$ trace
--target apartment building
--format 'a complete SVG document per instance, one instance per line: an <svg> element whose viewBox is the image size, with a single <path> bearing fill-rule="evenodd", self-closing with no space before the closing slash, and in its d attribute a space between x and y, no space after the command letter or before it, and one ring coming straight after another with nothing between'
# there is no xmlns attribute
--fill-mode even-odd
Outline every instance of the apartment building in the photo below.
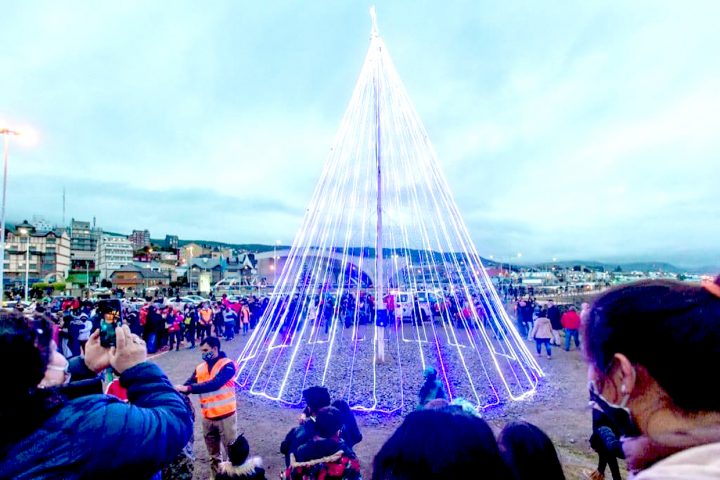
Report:
<svg viewBox="0 0 720 480"><path fill-rule="evenodd" d="M62 230L40 231L26 221L11 230L6 231L6 237L4 267L5 282L10 283L24 283L27 262L27 272L29 284L44 281L62 281L67 278L70 268L70 237Z"/></svg>
<svg viewBox="0 0 720 480"><path fill-rule="evenodd" d="M99 279L109 279L113 272L133 262L133 244L126 236L118 236L105 233L101 235L98 244L97 265L99 272Z"/></svg>

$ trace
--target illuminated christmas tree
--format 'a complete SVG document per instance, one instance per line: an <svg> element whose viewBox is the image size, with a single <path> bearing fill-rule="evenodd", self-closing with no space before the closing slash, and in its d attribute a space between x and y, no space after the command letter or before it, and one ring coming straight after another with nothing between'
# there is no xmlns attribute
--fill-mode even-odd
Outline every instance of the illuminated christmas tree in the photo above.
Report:
<svg viewBox="0 0 720 480"><path fill-rule="evenodd" d="M378 34L374 13L370 47L357 83L311 201L274 288L267 310L259 321L240 356L238 382L252 393L293 405L301 403L303 389L315 385L327 385L334 398L345 398L354 409L391 412L414 407L424 368L433 366L449 398L462 397L482 409L504 401L525 398L534 391L542 372L509 319L476 250L443 175L428 136L393 65L385 45Z"/></svg>

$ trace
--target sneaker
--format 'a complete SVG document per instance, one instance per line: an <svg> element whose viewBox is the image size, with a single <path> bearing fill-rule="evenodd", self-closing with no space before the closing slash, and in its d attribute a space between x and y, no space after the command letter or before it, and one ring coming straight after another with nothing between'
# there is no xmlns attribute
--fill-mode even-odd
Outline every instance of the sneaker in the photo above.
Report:
<svg viewBox="0 0 720 480"><path fill-rule="evenodd" d="M551 355L547 355L548 360L549 359L552 359L552 356Z"/></svg>

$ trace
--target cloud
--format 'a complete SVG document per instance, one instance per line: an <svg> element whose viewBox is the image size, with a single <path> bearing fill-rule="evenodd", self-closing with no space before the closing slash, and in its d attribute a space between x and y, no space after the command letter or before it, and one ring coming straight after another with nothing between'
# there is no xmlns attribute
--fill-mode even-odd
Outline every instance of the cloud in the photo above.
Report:
<svg viewBox="0 0 720 480"><path fill-rule="evenodd" d="M35 1L7 5L0 40L5 64L13 74L0 76L0 90L7 92L0 116L12 124L29 123L39 131L39 143L32 148L11 144L8 218L42 214L60 221L62 186L68 190L68 216L87 219L95 216L106 229L149 228L153 234L174 233L189 237L239 241L288 241L294 236L317 182L362 62L370 27L365 7L334 2L255 4L233 2L152 4L139 1L112 3ZM720 64L714 60L720 39L715 20L720 14L720 2L686 3L646 0L624 4L579 3L558 5L459 1L438 7L430 1L378 4L379 24L396 66L425 125L451 189L479 250L531 258L652 255L702 258L712 251L720 230L716 193L720 178L717 167L718 139L713 130L720 121Z"/></svg>

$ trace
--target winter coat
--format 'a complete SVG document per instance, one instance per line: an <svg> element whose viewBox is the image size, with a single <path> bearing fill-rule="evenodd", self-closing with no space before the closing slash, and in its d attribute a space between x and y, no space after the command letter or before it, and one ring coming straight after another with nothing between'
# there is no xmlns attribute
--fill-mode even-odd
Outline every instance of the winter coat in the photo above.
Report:
<svg viewBox="0 0 720 480"><path fill-rule="evenodd" d="M354 452L343 441L334 439L318 439L310 442L298 448L297 454L292 454L290 466L286 469L284 479L289 480L333 479L352 480L361 480L360 464Z"/></svg>
<svg viewBox="0 0 720 480"><path fill-rule="evenodd" d="M241 466L235 466L228 462L222 462L219 466L219 472L215 475L215 480L232 480L237 479L260 480L266 480L265 471L262 467L262 461L260 457L250 457Z"/></svg>
<svg viewBox="0 0 720 480"><path fill-rule="evenodd" d="M535 339L553 339L552 331L552 327L551 323L549 319L545 317L538 317L535 322L531 331L529 337Z"/></svg>
<svg viewBox="0 0 720 480"><path fill-rule="evenodd" d="M581 320L579 314L573 310L569 310L562 315L561 320L562 326L567 329L576 330L580 328L581 324Z"/></svg>
<svg viewBox="0 0 720 480"><path fill-rule="evenodd" d="M62 479L103 478L140 479L149 478L166 464L172 461L186 444L192 433L193 425L191 414L179 394L161 370L154 364L144 362L125 371L120 378L121 384L128 390L129 404L108 395L88 395L66 402L34 432L0 452L0 479Z"/></svg>
<svg viewBox="0 0 720 480"><path fill-rule="evenodd" d="M562 329L561 316L560 311L558 307L553 305L553 306L548 307L547 312L547 316L551 323L552 329L557 330Z"/></svg>
<svg viewBox="0 0 720 480"><path fill-rule="evenodd" d="M311 441L315 435L315 417L309 417L300 425L291 429L287 434L285 438L281 443L280 447L280 451L285 457L286 466L290 466L290 455L296 453L298 448Z"/></svg>

